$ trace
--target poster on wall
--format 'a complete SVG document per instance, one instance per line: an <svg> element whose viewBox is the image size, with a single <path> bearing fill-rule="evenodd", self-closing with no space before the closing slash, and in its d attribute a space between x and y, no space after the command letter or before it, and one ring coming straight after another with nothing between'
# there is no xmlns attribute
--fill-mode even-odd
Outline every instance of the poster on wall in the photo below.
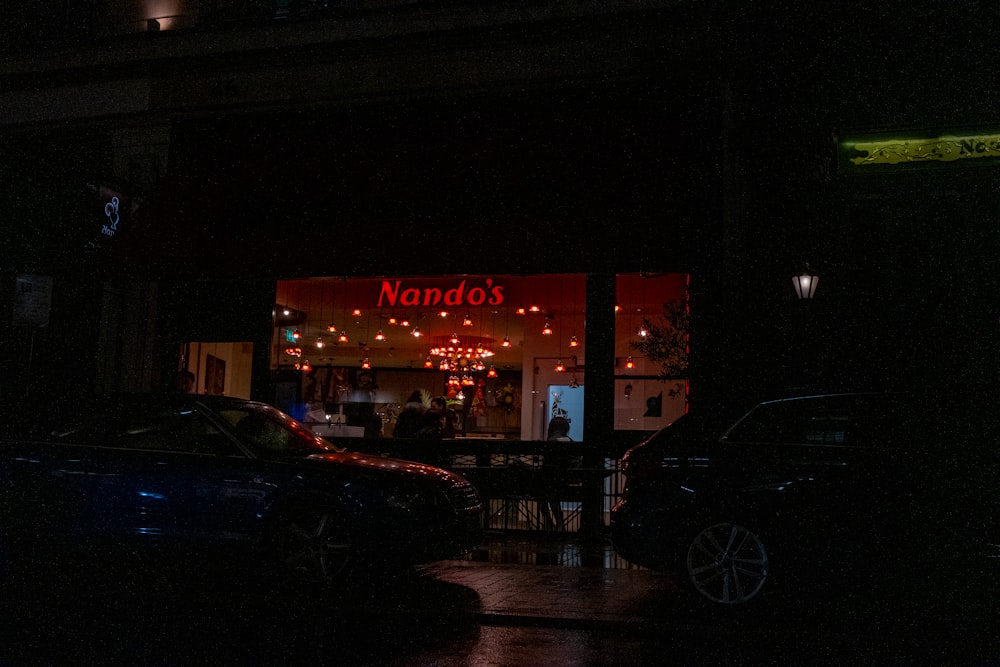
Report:
<svg viewBox="0 0 1000 667"><path fill-rule="evenodd" d="M225 391L226 361L210 354L205 357L206 359L205 390L207 394L218 395L223 395Z"/></svg>
<svg viewBox="0 0 1000 667"><path fill-rule="evenodd" d="M53 285L53 280L51 276L29 275L18 275L15 280L15 289L12 325L16 326L33 327L43 327L48 326L51 308Z"/></svg>

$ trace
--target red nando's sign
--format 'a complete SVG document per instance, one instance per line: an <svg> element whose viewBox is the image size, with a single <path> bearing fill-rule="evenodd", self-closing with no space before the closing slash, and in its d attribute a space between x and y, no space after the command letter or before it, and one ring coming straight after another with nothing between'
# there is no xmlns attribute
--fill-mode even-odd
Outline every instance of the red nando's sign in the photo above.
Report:
<svg viewBox="0 0 1000 667"><path fill-rule="evenodd" d="M486 278L482 284L469 284L468 280L463 280L454 287L447 289L436 287L408 287L400 280L392 281L388 280L382 281L377 306L382 307L411 306L479 306L484 305L497 306L504 302L504 286L494 284L492 278Z"/></svg>

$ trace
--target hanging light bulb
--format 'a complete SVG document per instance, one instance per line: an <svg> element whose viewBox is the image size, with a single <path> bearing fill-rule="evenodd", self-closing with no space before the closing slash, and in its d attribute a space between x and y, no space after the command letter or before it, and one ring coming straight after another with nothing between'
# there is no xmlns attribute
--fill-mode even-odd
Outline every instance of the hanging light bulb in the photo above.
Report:
<svg viewBox="0 0 1000 667"><path fill-rule="evenodd" d="M579 346L579 342L577 336L573 335L568 343L569 347L575 347Z"/></svg>
<svg viewBox="0 0 1000 667"><path fill-rule="evenodd" d="M554 332L553 331L548 321L546 321L542 329L541 333L544 335L550 335Z"/></svg>
<svg viewBox="0 0 1000 667"><path fill-rule="evenodd" d="M511 348L512 344L508 336L505 336L501 344L502 347L507 348Z"/></svg>
<svg viewBox="0 0 1000 667"><path fill-rule="evenodd" d="M529 312L533 313L537 313L541 312L541 308L537 305L534 304L529 307Z"/></svg>
<svg viewBox="0 0 1000 667"><path fill-rule="evenodd" d="M409 327L410 323L408 319L404 319L399 322L400 326L405 327Z"/></svg>
<svg viewBox="0 0 1000 667"><path fill-rule="evenodd" d="M490 378L495 378L499 375L498 374L494 366L490 366L488 373L487 371L487 376Z"/></svg>
<svg viewBox="0 0 1000 667"><path fill-rule="evenodd" d="M327 326L327 331L330 333L335 333L337 332L337 328L335 324L332 323Z"/></svg>
<svg viewBox="0 0 1000 667"><path fill-rule="evenodd" d="M396 325L397 323L397 318L391 315L388 319L388 324L392 325Z"/></svg>
<svg viewBox="0 0 1000 667"><path fill-rule="evenodd" d="M424 367L429 369L434 367L433 366L433 362L430 356L427 356L424 363Z"/></svg>
<svg viewBox="0 0 1000 667"><path fill-rule="evenodd" d="M302 372L307 372L312 370L312 367L308 360L306 360L300 365L299 370L304 371Z"/></svg>
<svg viewBox="0 0 1000 667"><path fill-rule="evenodd" d="M338 339L339 342L348 342L349 338L346 331L341 331L341 332Z"/></svg>
<svg viewBox="0 0 1000 667"><path fill-rule="evenodd" d="M526 314L526 310L524 307L520 307L516 309L515 314L520 315L524 315Z"/></svg>
<svg viewBox="0 0 1000 667"><path fill-rule="evenodd" d="M448 371L449 369L449 364L447 360L446 359L442 359L439 365L439 370L442 371Z"/></svg>
<svg viewBox="0 0 1000 667"><path fill-rule="evenodd" d="M411 332L411 336L419 338L422 334L421 330L420 332L419 326L414 326L414 327Z"/></svg>
<svg viewBox="0 0 1000 667"><path fill-rule="evenodd" d="M565 366L564 366L562 361L558 360L554 368L555 372L560 372L560 373L565 371Z"/></svg>
<svg viewBox="0 0 1000 667"><path fill-rule="evenodd" d="M381 329L376 333L375 337L375 341L385 341L386 337Z"/></svg>
<svg viewBox="0 0 1000 667"><path fill-rule="evenodd" d="M467 313L464 318L463 321L462 325L466 327L471 327L473 326L473 322L471 318L471 314Z"/></svg>
<svg viewBox="0 0 1000 667"><path fill-rule="evenodd" d="M317 339L315 343L315 347L322 349L325 345L323 339L320 335Z"/></svg>
<svg viewBox="0 0 1000 667"><path fill-rule="evenodd" d="M295 340L300 340L302 336L300 330L296 328L292 333L292 338Z"/></svg>
<svg viewBox="0 0 1000 667"><path fill-rule="evenodd" d="M438 313L440 318L447 318L449 314L450 313L446 310L443 309Z"/></svg>
<svg viewBox="0 0 1000 667"><path fill-rule="evenodd" d="M459 344L461 342L459 337L458 336L457 332L453 333L451 337L449 342L455 345Z"/></svg>
<svg viewBox="0 0 1000 667"><path fill-rule="evenodd" d="M369 360L367 357L362 360L361 367L363 369L370 369L371 365Z"/></svg>
<svg viewBox="0 0 1000 667"><path fill-rule="evenodd" d="M647 337L648 335L648 331L644 325L641 325L638 330L638 335L641 337Z"/></svg>
<svg viewBox="0 0 1000 667"><path fill-rule="evenodd" d="M625 368L630 369L634 368L634 363L633 359L631 355L629 355L626 360Z"/></svg>
<svg viewBox="0 0 1000 667"><path fill-rule="evenodd" d="M352 316L357 317L362 315L362 311L358 308L354 308L352 312Z"/></svg>
<svg viewBox="0 0 1000 667"><path fill-rule="evenodd" d="M465 396L463 391L459 390L457 394L456 395L456 399L460 400L461 401L465 399Z"/></svg>

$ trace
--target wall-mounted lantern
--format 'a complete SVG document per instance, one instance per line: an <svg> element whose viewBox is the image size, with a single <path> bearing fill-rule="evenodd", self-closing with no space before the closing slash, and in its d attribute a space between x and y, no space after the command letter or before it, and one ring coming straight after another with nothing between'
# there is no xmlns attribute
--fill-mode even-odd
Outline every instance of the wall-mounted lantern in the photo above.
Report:
<svg viewBox="0 0 1000 667"><path fill-rule="evenodd" d="M803 299L808 300L814 297L819 281L819 276L811 273L807 267L805 271L798 275L792 277L793 285L798 299Z"/></svg>

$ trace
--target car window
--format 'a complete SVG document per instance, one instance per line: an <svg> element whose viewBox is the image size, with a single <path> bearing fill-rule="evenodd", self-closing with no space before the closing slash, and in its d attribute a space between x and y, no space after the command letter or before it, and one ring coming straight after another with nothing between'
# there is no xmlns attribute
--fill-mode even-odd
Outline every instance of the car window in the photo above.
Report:
<svg viewBox="0 0 1000 667"><path fill-rule="evenodd" d="M223 433L201 414L187 409L153 409L135 412L114 421L108 445L124 448L169 451L203 454L232 455L241 454L238 449Z"/></svg>
<svg viewBox="0 0 1000 667"><path fill-rule="evenodd" d="M226 455L245 455L230 439L205 416L189 408L145 402L125 402L107 401L103 400L83 401L64 406L43 418L34 419L26 431L29 437L73 444L128 449L183 452L188 453Z"/></svg>
<svg viewBox="0 0 1000 667"><path fill-rule="evenodd" d="M801 399L790 399L763 403L757 406L733 427L725 436L725 440L731 442L760 442L767 443L859 446L871 442L871 435L877 430L878 422L873 416L881 414L882 397L870 395L846 395Z"/></svg>
<svg viewBox="0 0 1000 667"><path fill-rule="evenodd" d="M223 408L216 412L232 427L234 432L243 444L258 456L268 458L307 453L311 451L331 451L337 449L288 416L276 410L260 405L243 405Z"/></svg>

